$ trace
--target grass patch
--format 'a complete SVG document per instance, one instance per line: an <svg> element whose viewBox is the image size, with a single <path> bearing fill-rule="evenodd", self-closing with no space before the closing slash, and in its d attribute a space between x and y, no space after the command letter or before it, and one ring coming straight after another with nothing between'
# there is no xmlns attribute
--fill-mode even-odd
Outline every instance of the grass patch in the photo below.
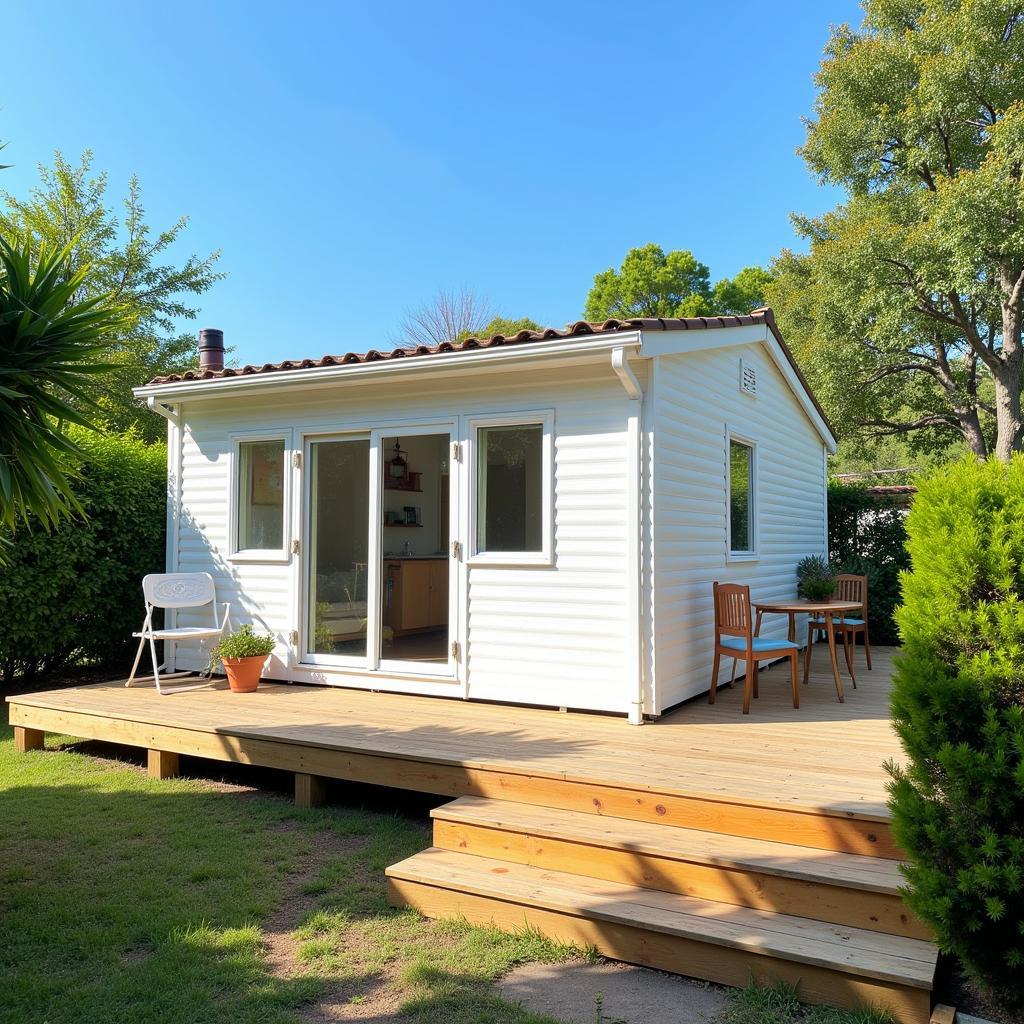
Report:
<svg viewBox="0 0 1024 1024"><path fill-rule="evenodd" d="M855 1010L846 1010L829 1006L812 1006L801 1003L794 987L781 983L769 986L752 985L734 992L728 1005L717 1019L716 1024L894 1024L892 1016L885 1012L867 1008Z"/></svg>
<svg viewBox="0 0 1024 1024"><path fill-rule="evenodd" d="M526 960L557 960L580 952L548 942L533 930L510 934L457 922L431 922L387 904L383 867L430 844L424 824L386 813L336 807L302 811L277 796L241 794L195 779L150 780L137 768L53 748L24 756L15 753L4 706L0 728L0 800L4 809L0 844L0 1024L206 1024L298 1024L303 1006L319 999L339 1005L381 1004L381 1019L393 1013L412 1022L548 1024L497 997L490 981ZM296 900L302 905L282 935L274 935L272 925ZM288 953L285 970L276 961L278 945Z"/></svg>

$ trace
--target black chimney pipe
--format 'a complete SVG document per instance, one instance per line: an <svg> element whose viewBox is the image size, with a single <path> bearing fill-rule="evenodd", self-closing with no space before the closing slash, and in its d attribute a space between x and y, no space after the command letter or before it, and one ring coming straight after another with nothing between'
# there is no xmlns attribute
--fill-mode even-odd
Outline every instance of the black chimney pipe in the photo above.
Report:
<svg viewBox="0 0 1024 1024"><path fill-rule="evenodd" d="M223 331L215 328L204 328L199 331L199 362L201 371L213 371L218 372L224 370L224 362L225 352Z"/></svg>

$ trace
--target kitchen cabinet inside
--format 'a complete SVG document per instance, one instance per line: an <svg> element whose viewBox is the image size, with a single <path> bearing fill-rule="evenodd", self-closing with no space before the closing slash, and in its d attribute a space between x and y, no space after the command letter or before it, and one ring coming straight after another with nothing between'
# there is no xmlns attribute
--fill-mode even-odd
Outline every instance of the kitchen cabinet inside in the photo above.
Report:
<svg viewBox="0 0 1024 1024"><path fill-rule="evenodd" d="M395 637L411 632L446 628L448 623L449 600L448 579L449 573L447 556L435 558L386 559L384 563L385 574L384 621Z"/></svg>

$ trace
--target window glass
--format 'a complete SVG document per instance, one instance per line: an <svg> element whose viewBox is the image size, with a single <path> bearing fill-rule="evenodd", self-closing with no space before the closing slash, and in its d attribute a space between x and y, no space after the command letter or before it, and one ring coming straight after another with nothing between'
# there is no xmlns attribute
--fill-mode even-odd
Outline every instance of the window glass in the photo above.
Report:
<svg viewBox="0 0 1024 1024"><path fill-rule="evenodd" d="M480 427L477 436L477 551L481 553L498 552L541 552L543 544L543 443L543 424L523 425Z"/></svg>
<svg viewBox="0 0 1024 1024"><path fill-rule="evenodd" d="M361 438L316 441L310 445L310 475L311 497L309 513L309 627L308 650L313 653L365 656L367 651L368 599L369 501L370 487L369 466L370 440Z"/></svg>
<svg viewBox="0 0 1024 1024"><path fill-rule="evenodd" d="M284 545L284 440L264 440L239 443L237 546L239 550L282 550Z"/></svg>
<svg viewBox="0 0 1024 1024"><path fill-rule="evenodd" d="M730 438L729 455L730 500L730 548L733 553L750 553L753 549L753 525L752 521L753 507L753 447Z"/></svg>

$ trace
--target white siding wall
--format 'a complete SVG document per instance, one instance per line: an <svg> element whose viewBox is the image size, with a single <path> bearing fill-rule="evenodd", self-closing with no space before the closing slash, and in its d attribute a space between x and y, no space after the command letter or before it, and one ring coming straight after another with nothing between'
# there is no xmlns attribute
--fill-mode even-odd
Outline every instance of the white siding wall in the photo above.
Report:
<svg viewBox="0 0 1024 1024"><path fill-rule="evenodd" d="M753 600L795 596L795 565L803 555L825 553L825 500L822 441L763 346L745 345L657 358L648 421L652 425L654 517L650 572L653 583L654 644L647 661L649 677L655 680L654 704L659 711L709 689L713 650L713 580L749 583ZM757 442L757 507L760 557L755 561L729 561L727 549L726 427ZM756 400L739 392L739 358L756 367L759 391ZM784 616L766 616L761 635L785 637L787 625Z"/></svg>
<svg viewBox="0 0 1024 1024"><path fill-rule="evenodd" d="M219 600L231 600L233 623L251 621L277 634L280 643L267 673L277 678L307 678L290 666L288 631L298 628L299 574L294 558L287 564L233 563L228 556L231 433L287 429L298 449L302 430L379 426L401 419L460 417L460 433L469 417L521 410L554 409L554 568L473 567L468 570L468 643L464 655L470 697L625 712L633 695L625 641L628 617L626 582L627 537L626 418L629 411L625 394L603 356L602 363L555 369L534 368L394 385L346 385L335 389L298 392L294 397L264 396L185 403L181 514L176 539L180 571L210 571L216 578ZM399 678L318 670L323 681L425 692L451 692L452 684L411 684ZM180 644L176 662L178 668L202 668L198 652ZM300 537L303 523L286 524L286 537ZM461 522L458 534L467 542L467 523ZM181 625L195 620L186 613L180 613ZM463 487L469 474L463 465Z"/></svg>

